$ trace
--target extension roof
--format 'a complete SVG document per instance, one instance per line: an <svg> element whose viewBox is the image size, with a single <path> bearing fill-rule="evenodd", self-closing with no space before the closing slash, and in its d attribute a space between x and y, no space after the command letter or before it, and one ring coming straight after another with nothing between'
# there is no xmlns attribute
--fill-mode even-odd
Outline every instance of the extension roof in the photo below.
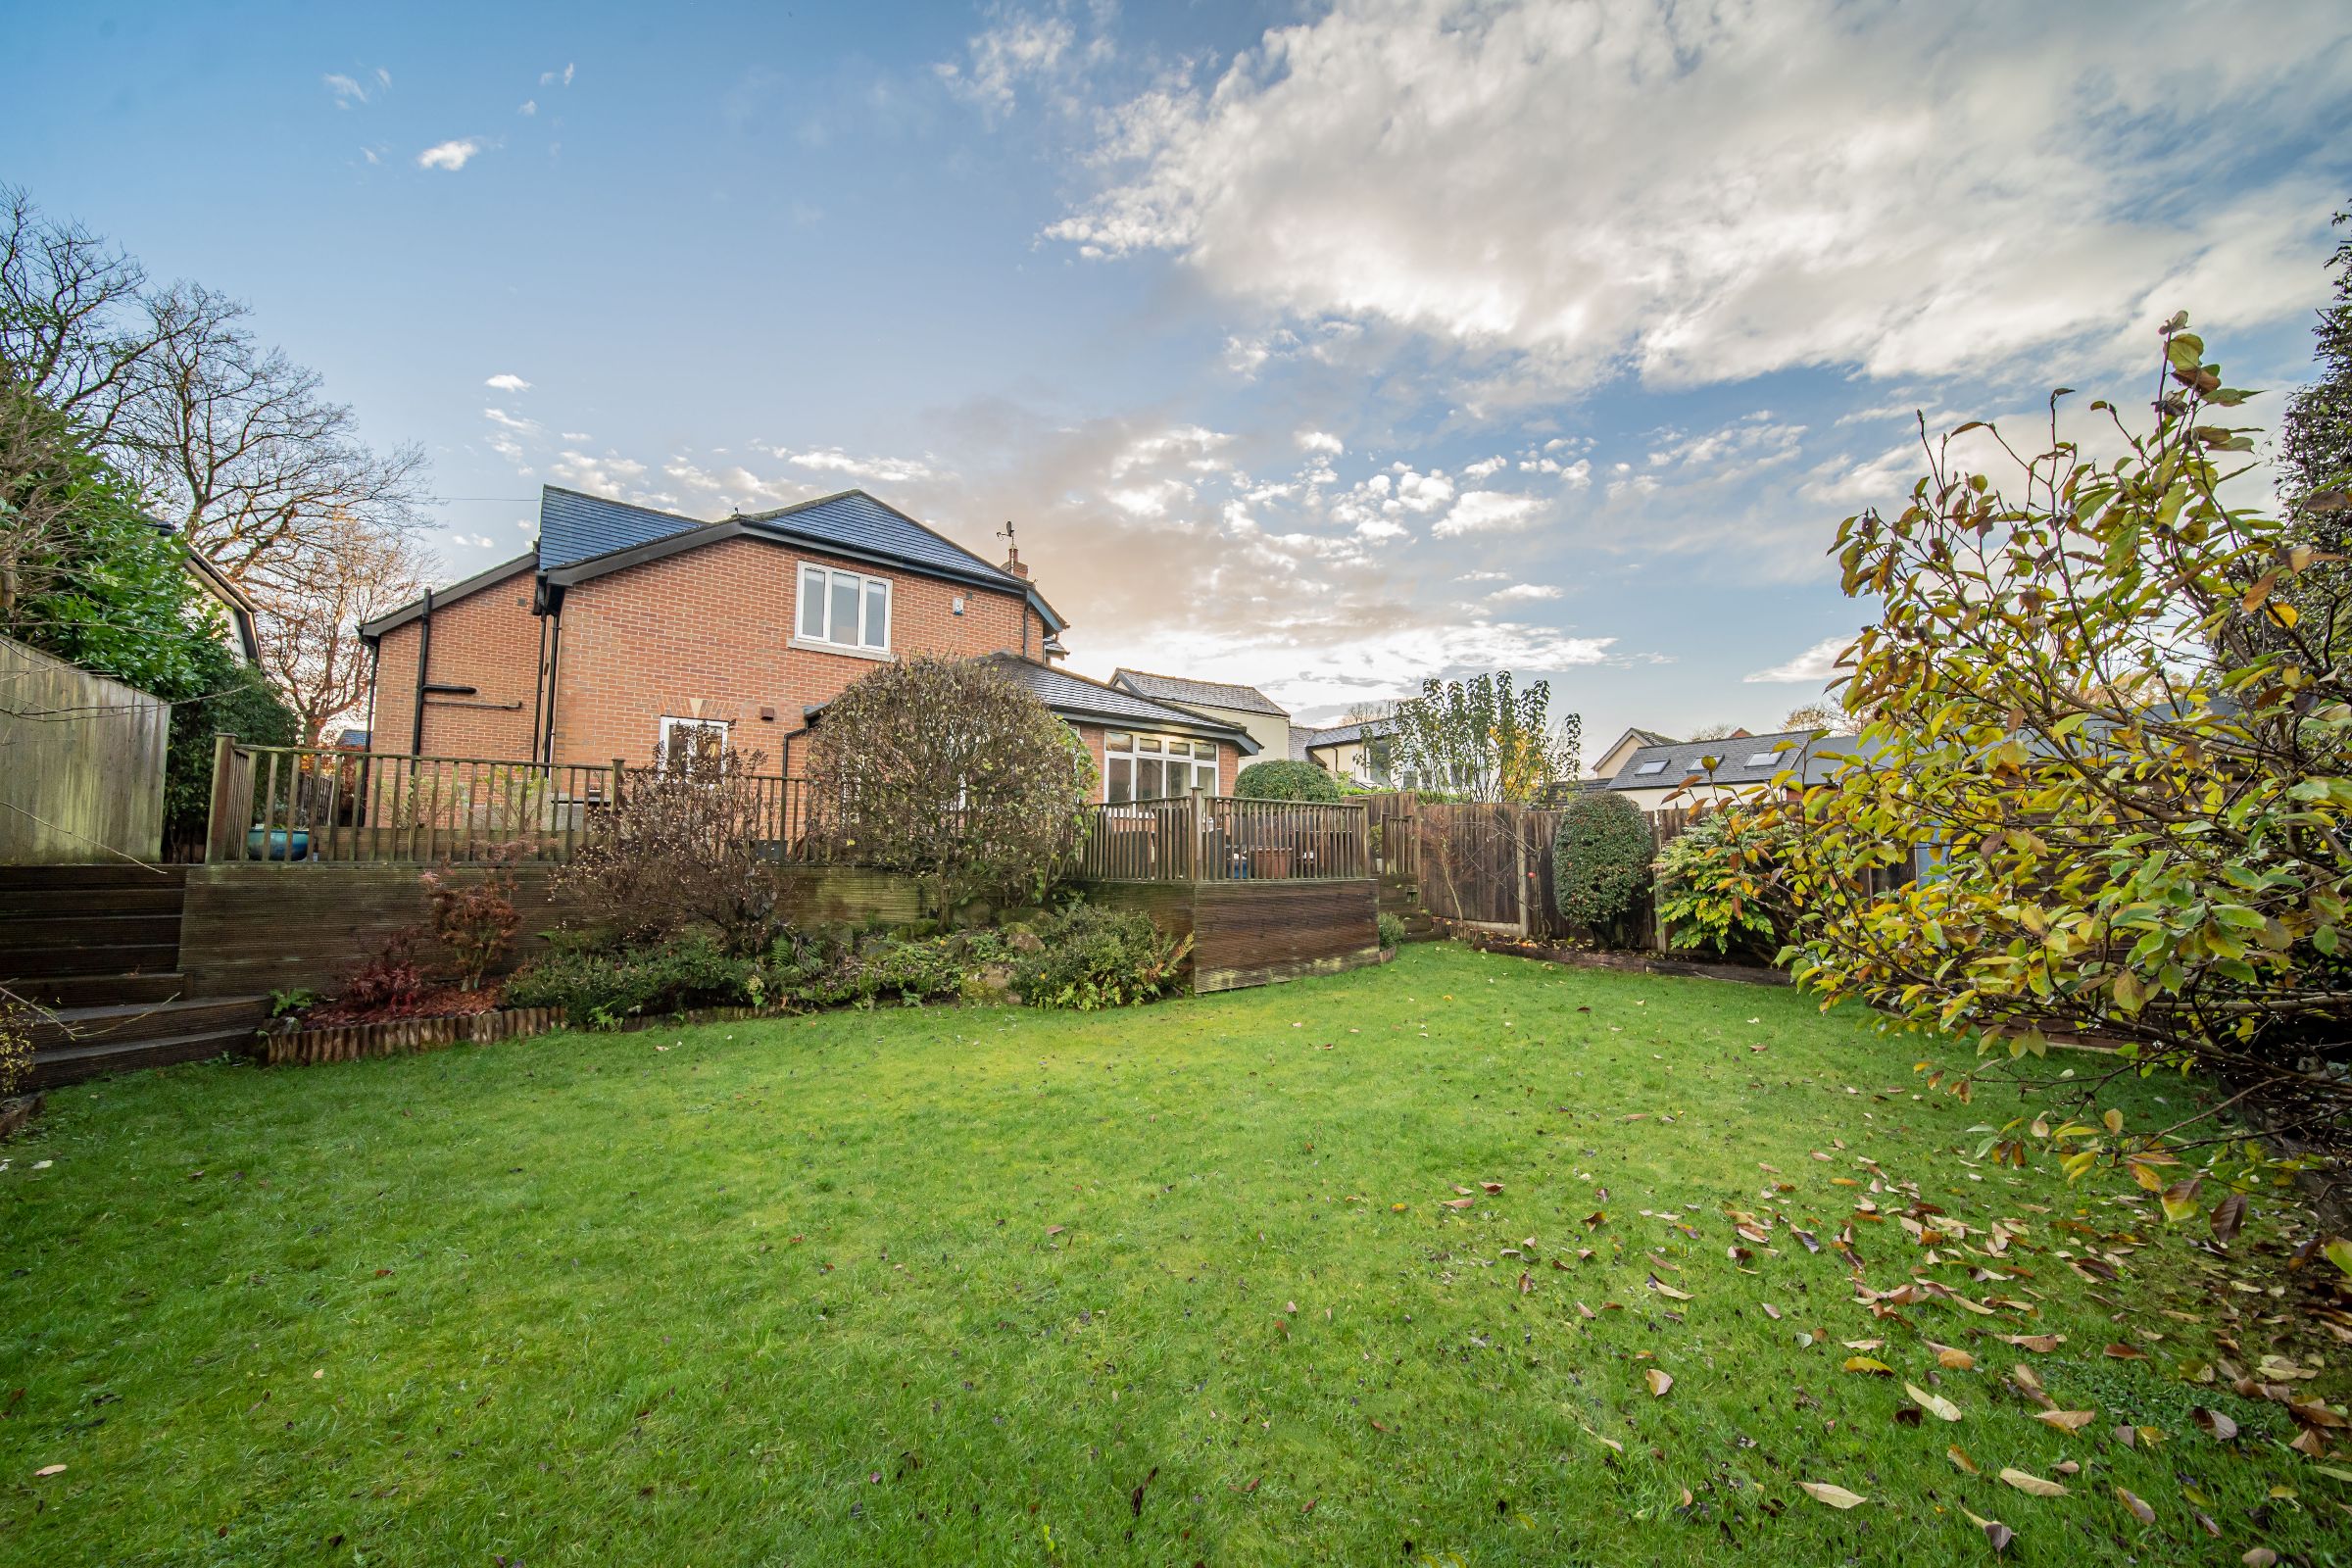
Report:
<svg viewBox="0 0 2352 1568"><path fill-rule="evenodd" d="M1772 734L1646 746L1634 753L1605 785L1610 790L1675 788L1693 783L1737 787L1768 783L1783 770L1794 770L1800 783L1809 785L1828 781L1865 750L1858 735L1826 735L1814 729Z"/></svg>
<svg viewBox="0 0 2352 1568"><path fill-rule="evenodd" d="M1252 686L1177 677L1120 667L1114 670L1109 684L1147 698L1260 713L1287 718L1289 712Z"/></svg>
<svg viewBox="0 0 2352 1568"><path fill-rule="evenodd" d="M1062 719L1130 728L1171 732L1233 743L1243 756L1254 755L1261 747L1239 726L1185 709L1152 701L1106 684L1008 652L985 656L983 662L1001 669ZM817 704L804 710L805 719L813 725L829 704Z"/></svg>
<svg viewBox="0 0 2352 1568"><path fill-rule="evenodd" d="M536 552L435 594L436 603L452 602L528 566L534 568L545 599L558 600L568 586L726 538L749 537L815 549L876 566L905 570L1024 598L1046 622L1051 637L1068 626L1032 584L971 553L917 520L859 490L844 491L792 506L708 522L563 488L545 485L542 494L540 536ZM422 599L362 626L363 635L371 640L422 613Z"/></svg>

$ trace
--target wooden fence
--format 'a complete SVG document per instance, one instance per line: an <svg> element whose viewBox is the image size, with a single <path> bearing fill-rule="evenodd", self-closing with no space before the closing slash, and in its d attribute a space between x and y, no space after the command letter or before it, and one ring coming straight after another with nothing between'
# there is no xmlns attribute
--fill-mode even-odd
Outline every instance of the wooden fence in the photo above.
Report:
<svg viewBox="0 0 2352 1568"><path fill-rule="evenodd" d="M1384 796L1382 840L1404 837L1413 844L1411 875L1394 874L1417 885L1419 906L1437 919L1544 938L1565 939L1591 936L1557 913L1553 845L1562 812L1512 804L1389 804L1393 798ZM1697 809L1660 809L1646 814L1654 845L1660 850L1697 819ZM1664 950L1664 940L1656 926L1653 900L1645 894L1630 925L1629 946Z"/></svg>
<svg viewBox="0 0 2352 1568"><path fill-rule="evenodd" d="M117 681L96 675L13 640L0 637L0 864L14 865L152 859L160 849L170 709L166 703Z"/></svg>
<svg viewBox="0 0 2352 1568"><path fill-rule="evenodd" d="M1364 808L1353 805L1329 805L1188 795L1154 802L1090 807L1079 834L1073 878L1089 882L1359 881L1372 875Z"/></svg>

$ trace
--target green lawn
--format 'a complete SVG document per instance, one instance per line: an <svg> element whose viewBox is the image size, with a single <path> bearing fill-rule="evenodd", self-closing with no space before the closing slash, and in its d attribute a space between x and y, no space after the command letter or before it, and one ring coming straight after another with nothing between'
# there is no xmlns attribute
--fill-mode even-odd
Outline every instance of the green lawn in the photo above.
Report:
<svg viewBox="0 0 2352 1568"><path fill-rule="evenodd" d="M0 1150L0 1563L1895 1563L1990 1559L1965 1509L2008 1523L2020 1563L2235 1561L2250 1546L2346 1562L2348 1486L2285 1449L2282 1414L2173 1375L2229 1332L2247 1362L2274 1348L2326 1363L2313 1389L2343 1397L2342 1354L2278 1337L2305 1320L2096 1188L1972 1164L1970 1126L2013 1113L2015 1094L1916 1098L1918 1051L1823 1017L1788 991L1571 970L1429 947L1376 971L1099 1017L982 1009L899 1010L614 1037L574 1035L318 1069L200 1066L61 1092L33 1134ZM1983 1317L1938 1301L1874 1320L1831 1242L1863 1198L1886 1217L1852 1224L1869 1283L1891 1290L1926 1256L1900 1223L1912 1190L1971 1229L1929 1275L2029 1306ZM2098 1412L2077 1436L2043 1425L2005 1379L2024 1360L2062 1407ZM2034 1497L1992 1479L2004 1465L2051 1479L2072 1459L2066 1497ZM1906 1380L1959 1407L1961 1422L1906 1424ZM2056 1254L2124 1254L2122 1283L2094 1286ZM2200 1402L2244 1425L2227 1449L2191 1423ZM1970 1255L1996 1220L2019 1231L2005 1260ZM1869 1499L1841 1513L1798 1489L1835 1483ZM2055 1354L2013 1349L1995 1334L2063 1333ZM1974 1352L1976 1371L1939 1370L1930 1340ZM1740 1240L1728 1208L1773 1221L1765 1244ZM1862 1339L1892 1377L1841 1370ZM2114 1494L2121 1484L2156 1510L2143 1527ZM2162 1429L2125 1448L2115 1423Z"/></svg>

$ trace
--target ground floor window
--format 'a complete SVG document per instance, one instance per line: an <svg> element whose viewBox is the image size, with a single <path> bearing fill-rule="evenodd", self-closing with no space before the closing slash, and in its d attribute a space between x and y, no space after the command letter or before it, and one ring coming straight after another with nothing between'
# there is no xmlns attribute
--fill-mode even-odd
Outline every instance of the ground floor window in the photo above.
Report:
<svg viewBox="0 0 2352 1568"><path fill-rule="evenodd" d="M663 716L660 722L660 755L662 767L672 772L686 772L701 759L718 760L725 754L728 727L724 722L687 717Z"/></svg>
<svg viewBox="0 0 2352 1568"><path fill-rule="evenodd" d="M1104 737L1104 798L1110 805L1181 796L1198 790L1214 795L1218 781L1218 744L1168 736L1110 731Z"/></svg>

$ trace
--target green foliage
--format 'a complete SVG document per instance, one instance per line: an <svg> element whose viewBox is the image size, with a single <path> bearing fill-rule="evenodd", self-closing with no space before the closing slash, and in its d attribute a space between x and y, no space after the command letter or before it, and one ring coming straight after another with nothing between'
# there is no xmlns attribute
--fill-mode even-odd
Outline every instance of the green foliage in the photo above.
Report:
<svg viewBox="0 0 2352 1568"><path fill-rule="evenodd" d="M1573 797L1563 808L1553 843L1555 903L1561 916L1587 929L1620 938L1650 881L1650 863L1656 848L1643 814L1620 794L1592 790Z"/></svg>
<svg viewBox="0 0 2352 1568"><path fill-rule="evenodd" d="M993 662L918 656L881 666L854 683L825 709L809 737L808 774L815 824L843 856L860 863L905 871L919 881L931 911L944 914L978 899L1041 900L1061 868L1095 791L1092 760L1073 730Z"/></svg>
<svg viewBox="0 0 2352 1568"><path fill-rule="evenodd" d="M218 624L185 571L182 542L142 514L133 487L99 456L81 431L0 367L0 632L87 669L170 700L194 690L196 651L218 632Z"/></svg>
<svg viewBox="0 0 2352 1568"><path fill-rule="evenodd" d="M765 989L758 961L729 954L719 940L705 932L688 932L656 948L608 952L552 953L521 967L506 982L505 1001L515 1007L561 1007L574 1026L610 1026L627 1018L663 1015L699 1006L759 1004Z"/></svg>
<svg viewBox="0 0 2352 1568"><path fill-rule="evenodd" d="M1548 718L1549 685L1541 680L1515 692L1511 673L1503 671L1457 681L1425 680L1419 696L1397 705L1386 722L1394 728L1387 742L1393 772L1424 790L1446 791L1452 798L1478 802L1534 802L1548 785L1577 776L1581 751L1581 714L1565 714L1555 729Z"/></svg>
<svg viewBox="0 0 2352 1568"><path fill-rule="evenodd" d="M918 936L887 933L793 932L779 939L770 953L767 973L771 995L811 1006L872 1005L891 1000L909 1005L935 1001L981 1000L993 995L988 977L1001 971L1008 953L1003 936L986 930Z"/></svg>
<svg viewBox="0 0 2352 1568"><path fill-rule="evenodd" d="M1403 921L1393 913L1384 910L1376 913L1376 924L1379 946L1386 950L1395 950L1400 947L1405 939L1406 929Z"/></svg>
<svg viewBox="0 0 2352 1568"><path fill-rule="evenodd" d="M227 732L254 746L291 746L300 742L301 719L258 670L218 640L204 637L191 646L184 677L154 692L172 702L165 786L166 842L201 841L209 820L216 733Z"/></svg>
<svg viewBox="0 0 2352 1568"><path fill-rule="evenodd" d="M1181 964L1194 946L1191 934L1173 939L1163 936L1144 913L1079 903L1039 922L1029 943L1016 943L1011 985L1029 1006L1087 1010L1136 1004L1156 998L1180 984Z"/></svg>
<svg viewBox="0 0 2352 1568"><path fill-rule="evenodd" d="M1326 803L1340 802L1343 793L1339 780L1319 766L1303 760L1272 760L1252 763L1239 771L1234 791L1239 798Z"/></svg>
<svg viewBox="0 0 2352 1568"><path fill-rule="evenodd" d="M317 1006L320 999L317 992L308 988L273 989L270 994L270 1016L273 1019L297 1016Z"/></svg>
<svg viewBox="0 0 2352 1568"><path fill-rule="evenodd" d="M1711 810L1664 846L1654 864L1656 915L1673 948L1710 947L1720 955L1738 951L1769 958L1780 951L1793 930L1793 912L1788 905L1780 862L1788 847L1788 827L1736 808Z"/></svg>
<svg viewBox="0 0 2352 1568"><path fill-rule="evenodd" d="M2089 1106L2113 1073L2207 1071L2259 1098L2310 1147L2337 1149L2352 1126L2341 1044L2352 1017L2352 666L2333 617L2300 613L2291 589L2320 559L2278 520L2222 496L2252 449L2252 431L2219 422L2250 394L2228 388L2179 318L2163 335L2164 395L2147 429L2100 402L2121 458L2096 464L2063 441L2032 457L2022 496L1951 466L1940 445L1900 515L1848 517L1837 540L1847 592L1882 607L1859 642L1845 700L1872 712L1871 753L1783 814L1794 830L1791 890L1819 923L1799 944L1794 973L1825 998L1864 1001L1896 1027L1974 1034L1984 1049L2040 1053L2046 1029L2088 1031L2128 1042L2117 1067L2071 1079L2081 1119L2048 1134L2077 1175L2105 1155L2138 1158L2149 1171L2202 1147L2209 1176L2273 1176L2266 1147L2218 1120L2181 1123L2165 1136L2127 1136ZM1889 890L1921 843L1940 851L1935 875Z"/></svg>

